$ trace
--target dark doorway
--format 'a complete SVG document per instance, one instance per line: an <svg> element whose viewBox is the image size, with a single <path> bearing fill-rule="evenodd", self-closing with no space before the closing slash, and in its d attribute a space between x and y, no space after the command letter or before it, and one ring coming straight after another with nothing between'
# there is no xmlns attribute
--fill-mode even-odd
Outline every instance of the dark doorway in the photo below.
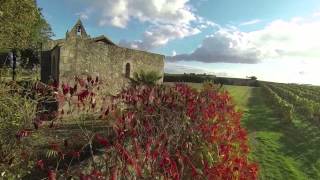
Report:
<svg viewBox="0 0 320 180"><path fill-rule="evenodd" d="M128 78L130 77L130 63L127 63L125 69L125 77Z"/></svg>

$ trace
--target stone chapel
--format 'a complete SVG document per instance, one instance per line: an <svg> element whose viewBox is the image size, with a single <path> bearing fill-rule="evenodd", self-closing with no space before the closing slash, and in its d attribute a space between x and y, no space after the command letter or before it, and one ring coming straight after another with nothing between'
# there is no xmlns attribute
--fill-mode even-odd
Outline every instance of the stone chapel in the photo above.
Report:
<svg viewBox="0 0 320 180"><path fill-rule="evenodd" d="M78 20L74 27L70 31L67 31L65 39L52 40L44 45L41 60L41 81L47 83L51 78L60 82L69 82L74 79L75 76L87 76L85 75L98 76L105 84L107 89L113 94L117 92L129 82L129 78L133 76L134 72L139 72L142 70L146 72L151 71L157 71L163 78L164 72L164 57L163 55L137 50L121 47L114 43L108 38L104 36L90 37L87 33L80 19ZM162 83L163 79L158 82Z"/></svg>

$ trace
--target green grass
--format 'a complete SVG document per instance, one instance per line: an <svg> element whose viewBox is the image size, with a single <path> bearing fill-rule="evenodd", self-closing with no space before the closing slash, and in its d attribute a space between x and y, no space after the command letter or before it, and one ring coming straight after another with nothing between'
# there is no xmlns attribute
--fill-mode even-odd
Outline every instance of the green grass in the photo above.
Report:
<svg viewBox="0 0 320 180"><path fill-rule="evenodd" d="M40 80L40 72L39 68L37 71L28 70L28 69L17 68L16 71L16 78L15 76L16 81L25 81L36 80ZM0 81L8 82L12 80L12 69L10 68L0 68Z"/></svg>
<svg viewBox="0 0 320 180"><path fill-rule="evenodd" d="M251 96L253 88L252 87L244 86L236 86L226 85L222 87L227 90L230 94L231 95L234 102L240 110L245 111L248 107L249 99Z"/></svg>
<svg viewBox="0 0 320 180"><path fill-rule="evenodd" d="M244 111L246 110L248 106L248 102L253 88L252 87L244 86L240 86L224 85L222 88L228 91L232 97L233 101L237 106L240 110ZM194 88L199 89L203 88L201 83L186 83L189 85ZM174 84L172 83L166 83L169 84Z"/></svg>
<svg viewBox="0 0 320 180"><path fill-rule="evenodd" d="M251 90L251 95L248 100L248 105L242 121L244 127L248 130L249 136L249 141L252 152L250 157L254 161L258 162L260 169L260 179L308 179L308 177L302 169L300 163L297 159L297 157L287 152L296 151L295 147L290 146L291 142L298 142L302 141L291 133L295 133L289 124L284 123L281 119L276 116L272 108L269 107L266 103L260 88L255 88Z"/></svg>
<svg viewBox="0 0 320 180"><path fill-rule="evenodd" d="M287 180L320 179L320 129L313 124L309 123L309 121L303 118L296 116L292 123L287 123L278 117L274 110L278 107L273 107L266 103L266 98L260 88L256 88L241 86L223 86L229 92L238 108L244 112L242 124L248 131L250 148L251 148L250 159L259 164L260 174L259 172L260 179L265 180L275 179L276 180ZM200 88L201 84L189 84L195 88Z"/></svg>

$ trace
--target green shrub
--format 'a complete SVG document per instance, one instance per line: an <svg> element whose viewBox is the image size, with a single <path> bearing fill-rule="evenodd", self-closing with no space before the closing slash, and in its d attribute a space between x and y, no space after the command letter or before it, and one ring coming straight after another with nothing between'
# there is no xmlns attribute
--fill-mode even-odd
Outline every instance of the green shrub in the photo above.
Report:
<svg viewBox="0 0 320 180"><path fill-rule="evenodd" d="M21 178L27 171L26 167L31 166L30 162L26 161L22 161L19 156L29 150L28 143L23 145L19 143L20 139L27 135L31 133L31 129L32 121L35 116L36 110L36 101L29 98L29 94L25 92L25 89L14 82L10 84L6 84L0 83L0 172L1 176L11 179Z"/></svg>
<svg viewBox="0 0 320 180"><path fill-rule="evenodd" d="M157 84L157 82L163 77L158 74L158 73L154 71L150 71L146 72L142 70L138 73L136 72L135 71L134 76L131 80L133 84L141 85L142 84L149 85L153 85Z"/></svg>

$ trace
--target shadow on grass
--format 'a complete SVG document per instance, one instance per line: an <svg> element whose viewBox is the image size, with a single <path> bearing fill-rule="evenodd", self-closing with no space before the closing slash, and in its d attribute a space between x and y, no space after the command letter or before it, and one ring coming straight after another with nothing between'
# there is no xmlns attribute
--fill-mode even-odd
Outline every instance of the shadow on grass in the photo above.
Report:
<svg viewBox="0 0 320 180"><path fill-rule="evenodd" d="M260 88L254 88L248 103L248 109L244 114L242 125L248 130L249 136L249 140L252 151L250 156L252 160L258 162L260 166L260 179L320 179L320 129L311 124L306 120L297 118L292 122L286 122L279 118L275 112L275 107L266 103L266 99L269 98L264 95Z"/></svg>
<svg viewBox="0 0 320 180"><path fill-rule="evenodd" d="M74 151L72 150L80 151L80 157L72 161L70 156L66 156L59 164L58 170L59 168L60 173L70 165L71 171L75 171L76 168L85 168L89 163L90 165L91 155L90 147L88 141L85 136L93 136L97 133L101 135L111 141L113 138L112 133L113 129L108 122L101 120L91 119L87 119L82 121L58 121L58 127L51 128L45 127L38 130L39 135L37 140L38 144L35 150L39 159L46 159L45 164L52 169L56 168L57 158L47 158L46 154L50 148L51 150L50 142L58 142L58 145L62 148L64 153ZM47 176L46 171L39 170L38 168L34 168L28 175L22 178L23 179L30 180L28 179L40 180ZM92 145L92 153L96 156L102 156L104 153L104 147L100 144L93 140ZM64 140L68 140L69 144L67 148L64 147Z"/></svg>
<svg viewBox="0 0 320 180"><path fill-rule="evenodd" d="M285 136L281 140L284 145L282 149L283 152L292 157L300 164L301 171L305 172L311 179L320 179L320 129L316 126L311 123L311 121L305 118L297 117L291 125L283 129Z"/></svg>
<svg viewBox="0 0 320 180"><path fill-rule="evenodd" d="M277 129L281 126L281 122L272 109L266 107L266 103L260 88L253 88L252 90L252 94L248 101L248 109L245 113L244 118L243 124L249 132L260 131L273 131Z"/></svg>

